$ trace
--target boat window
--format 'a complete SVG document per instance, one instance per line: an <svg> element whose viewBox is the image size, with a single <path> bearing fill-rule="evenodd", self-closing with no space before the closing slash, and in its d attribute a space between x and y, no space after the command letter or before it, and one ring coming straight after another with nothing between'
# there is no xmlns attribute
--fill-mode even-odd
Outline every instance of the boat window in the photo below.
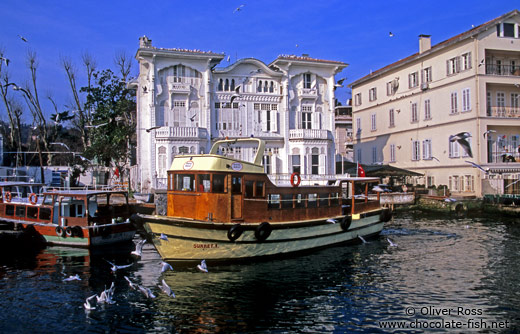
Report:
<svg viewBox="0 0 520 334"><path fill-rule="evenodd" d="M328 200L329 194L327 193L320 193L319 196L319 206L321 207L325 207L329 205L329 201Z"/></svg>
<svg viewBox="0 0 520 334"><path fill-rule="evenodd" d="M5 214L9 216L13 216L14 214L14 205L6 205L5 210Z"/></svg>
<svg viewBox="0 0 520 334"><path fill-rule="evenodd" d="M16 209L16 216L19 217L25 217L25 211L26 213L25 206L17 206Z"/></svg>
<svg viewBox="0 0 520 334"><path fill-rule="evenodd" d="M265 197L264 194L264 181L256 181L256 186L255 197Z"/></svg>
<svg viewBox="0 0 520 334"><path fill-rule="evenodd" d="M291 194L283 194L282 197L282 208L292 208L293 206L293 195Z"/></svg>
<svg viewBox="0 0 520 334"><path fill-rule="evenodd" d="M193 191L195 187L195 175L193 174L176 174L175 177L175 181L174 190L181 191Z"/></svg>
<svg viewBox="0 0 520 334"><path fill-rule="evenodd" d="M330 196L330 204L331 206L335 206L339 205L339 194L337 193L331 193Z"/></svg>
<svg viewBox="0 0 520 334"><path fill-rule="evenodd" d="M45 195L44 197L43 204L46 205L51 205L53 201L53 195Z"/></svg>
<svg viewBox="0 0 520 334"><path fill-rule="evenodd" d="M277 210L280 206L280 194L269 194L268 197L268 208L272 209L276 208Z"/></svg>
<svg viewBox="0 0 520 334"><path fill-rule="evenodd" d="M296 194L294 204L295 204L295 208L301 208L305 206L304 203L305 203L304 199L304 195L302 194Z"/></svg>
<svg viewBox="0 0 520 334"><path fill-rule="evenodd" d="M226 175L222 174L213 174L212 177L212 192L217 193L222 193L226 192L225 181L225 179Z"/></svg>
<svg viewBox="0 0 520 334"><path fill-rule="evenodd" d="M232 194L238 194L242 193L242 177L240 176L232 176Z"/></svg>
<svg viewBox="0 0 520 334"><path fill-rule="evenodd" d="M38 217L38 208L32 206L27 208L27 218L37 219Z"/></svg>
<svg viewBox="0 0 520 334"><path fill-rule="evenodd" d="M317 194L315 193L311 194L308 194L308 202L307 207L309 208L313 208L317 207Z"/></svg>
<svg viewBox="0 0 520 334"><path fill-rule="evenodd" d="M245 196L246 198L250 198L254 197L254 192L253 194L254 188L254 184L255 182L251 180L246 180L245 183Z"/></svg>
<svg viewBox="0 0 520 334"><path fill-rule="evenodd" d="M39 218L41 220L50 220L51 216L51 209L49 208L44 207L40 207Z"/></svg>
<svg viewBox="0 0 520 334"><path fill-rule="evenodd" d="M210 192L210 184L211 186L210 178L210 174L201 174L199 175L198 176L198 191L201 192Z"/></svg>

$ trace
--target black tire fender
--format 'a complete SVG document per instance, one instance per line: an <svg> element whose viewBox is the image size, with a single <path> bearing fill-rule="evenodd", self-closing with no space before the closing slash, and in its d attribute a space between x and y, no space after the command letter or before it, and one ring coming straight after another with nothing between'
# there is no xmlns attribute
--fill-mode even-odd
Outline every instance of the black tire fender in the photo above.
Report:
<svg viewBox="0 0 520 334"><path fill-rule="evenodd" d="M72 237L73 235L73 231L71 226L67 226L65 229L65 233L67 237Z"/></svg>
<svg viewBox="0 0 520 334"><path fill-rule="evenodd" d="M57 226L55 230L57 236L59 237L63 237L65 236L63 228L61 226Z"/></svg>
<svg viewBox="0 0 520 334"><path fill-rule="evenodd" d="M262 222L255 230L255 237L259 242L263 242L264 241L269 237L272 231L272 226L267 222Z"/></svg>
<svg viewBox="0 0 520 334"><path fill-rule="evenodd" d="M345 215L347 216L344 216L340 223L341 228L345 231L347 231L349 229L352 222L352 217L349 215Z"/></svg>
<svg viewBox="0 0 520 334"><path fill-rule="evenodd" d="M242 234L244 230L241 224L235 224L228 230L227 235L228 239L232 242L233 242L239 238Z"/></svg>

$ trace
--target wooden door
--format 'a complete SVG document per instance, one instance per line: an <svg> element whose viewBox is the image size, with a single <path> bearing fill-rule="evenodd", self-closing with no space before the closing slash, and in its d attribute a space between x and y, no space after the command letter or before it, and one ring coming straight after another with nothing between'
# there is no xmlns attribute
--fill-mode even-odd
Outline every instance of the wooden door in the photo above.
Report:
<svg viewBox="0 0 520 334"><path fill-rule="evenodd" d="M231 186L231 197L232 195L231 204L231 219L242 219L242 197L243 193L242 189L243 184L243 180L242 176L238 175L232 175Z"/></svg>

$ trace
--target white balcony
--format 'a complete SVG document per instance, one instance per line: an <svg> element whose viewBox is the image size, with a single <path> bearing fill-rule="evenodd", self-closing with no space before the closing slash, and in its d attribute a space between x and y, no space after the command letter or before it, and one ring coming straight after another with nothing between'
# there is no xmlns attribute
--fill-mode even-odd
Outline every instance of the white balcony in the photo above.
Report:
<svg viewBox="0 0 520 334"><path fill-rule="evenodd" d="M156 138L206 138L207 131L205 128L191 127L162 127L156 131Z"/></svg>
<svg viewBox="0 0 520 334"><path fill-rule="evenodd" d="M184 83L174 82L170 82L168 86L171 93L175 93L188 94L190 93L190 84Z"/></svg>
<svg viewBox="0 0 520 334"><path fill-rule="evenodd" d="M520 118L520 108L516 107L488 107L487 112L487 116L491 117L504 118Z"/></svg>
<svg viewBox="0 0 520 334"><path fill-rule="evenodd" d="M318 95L317 93L317 89L307 88L300 88L298 91L299 98L305 98L312 99L316 99Z"/></svg>
<svg viewBox="0 0 520 334"><path fill-rule="evenodd" d="M318 129L291 129L289 135L289 139L291 140L295 140L310 139L308 140L319 139L324 140L328 139L328 130Z"/></svg>

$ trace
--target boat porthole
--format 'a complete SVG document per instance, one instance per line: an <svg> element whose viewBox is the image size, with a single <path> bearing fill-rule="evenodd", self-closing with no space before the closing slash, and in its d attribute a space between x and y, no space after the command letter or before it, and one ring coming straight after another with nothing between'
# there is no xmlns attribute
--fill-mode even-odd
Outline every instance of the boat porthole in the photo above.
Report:
<svg viewBox="0 0 520 334"><path fill-rule="evenodd" d="M57 226L55 230L57 236L60 237L64 237L64 231L62 227L61 226Z"/></svg>
<svg viewBox="0 0 520 334"><path fill-rule="evenodd" d="M263 222L256 228L255 233L255 238L260 242L265 241L270 235L272 231L272 229L271 225L267 222Z"/></svg>
<svg viewBox="0 0 520 334"><path fill-rule="evenodd" d="M65 233L67 237L71 237L73 236L73 232L71 227L69 226L67 226L65 230Z"/></svg>
<svg viewBox="0 0 520 334"><path fill-rule="evenodd" d="M345 231L347 231L350 227L352 221L352 217L347 215L348 216L344 216L340 224L341 228Z"/></svg>
<svg viewBox="0 0 520 334"><path fill-rule="evenodd" d="M239 224L234 224L228 231L227 236L229 240L233 242L239 238L243 232L243 227Z"/></svg>
<svg viewBox="0 0 520 334"><path fill-rule="evenodd" d="M72 232L74 236L78 237L83 238L83 232L81 227L79 226L73 226L72 228Z"/></svg>

